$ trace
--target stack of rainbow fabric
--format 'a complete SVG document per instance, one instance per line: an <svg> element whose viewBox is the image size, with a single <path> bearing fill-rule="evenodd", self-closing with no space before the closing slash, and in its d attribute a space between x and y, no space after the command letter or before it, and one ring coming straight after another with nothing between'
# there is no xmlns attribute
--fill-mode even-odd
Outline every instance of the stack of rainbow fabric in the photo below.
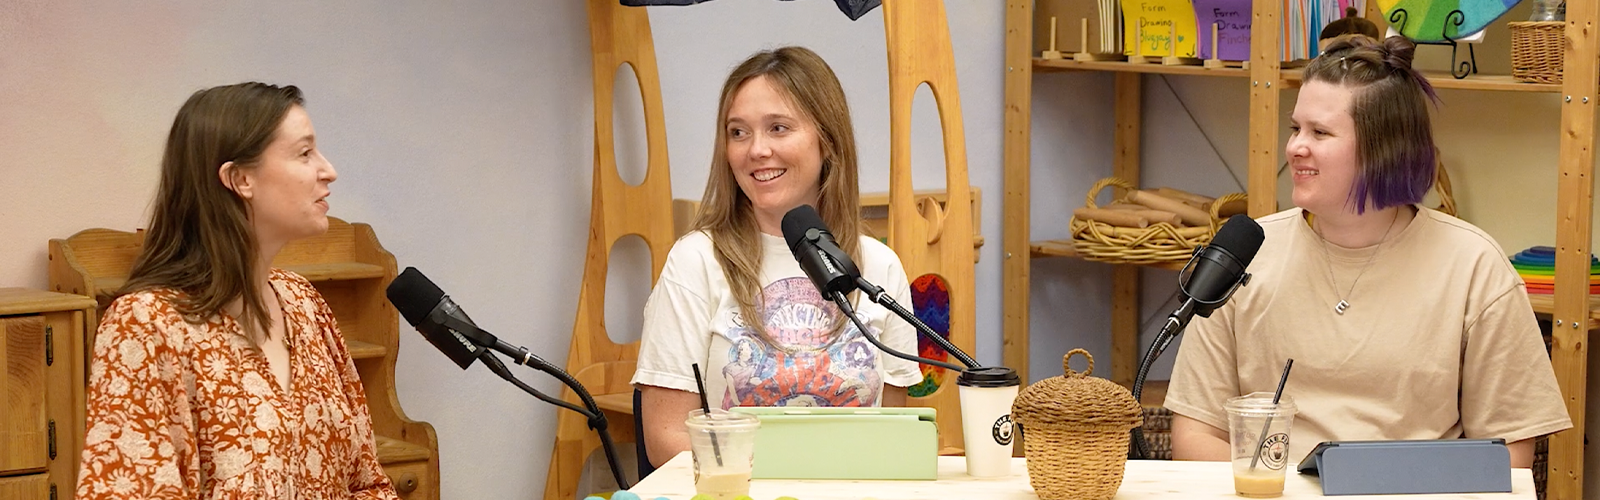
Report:
<svg viewBox="0 0 1600 500"><path fill-rule="evenodd" d="M1554 275L1555 251L1553 247L1543 246L1534 246L1512 256L1510 260L1521 278L1525 281L1528 294L1554 294ZM1590 282L1590 294L1600 294L1600 260L1591 255Z"/></svg>

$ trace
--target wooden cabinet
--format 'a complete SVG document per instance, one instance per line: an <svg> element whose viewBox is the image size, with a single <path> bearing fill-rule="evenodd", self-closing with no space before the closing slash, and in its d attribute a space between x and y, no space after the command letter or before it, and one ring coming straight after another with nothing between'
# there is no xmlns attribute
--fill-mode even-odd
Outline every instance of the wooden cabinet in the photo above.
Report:
<svg viewBox="0 0 1600 500"><path fill-rule="evenodd" d="M82 343L95 310L94 301L82 296L16 288L0 288L0 476L0 499L72 499L85 426L86 346Z"/></svg>
<svg viewBox="0 0 1600 500"><path fill-rule="evenodd" d="M403 500L436 500L439 496L439 465L437 441L432 425L408 419L400 407L393 383L400 328L397 311L386 301L385 288L397 274L395 259L379 243L370 225L350 223L329 217L329 230L322 236L296 241L282 249L273 265L295 272L310 280L332 309L365 388L377 446L377 455ZM89 324L95 324L114 293L124 282L143 243L143 233L90 228L65 239L51 240L49 276L53 291L85 296ZM76 337L83 347L93 348L93 328ZM86 382L79 379L76 408L81 421L84 405L81 389ZM81 440L71 450L74 455L82 448ZM82 423L74 427L81 434ZM0 492L8 487L0 482Z"/></svg>
<svg viewBox="0 0 1600 500"><path fill-rule="evenodd" d="M1031 258L1076 256L1069 242L1031 241L1029 233L1032 78L1034 72L1083 71L1115 71L1113 175L1139 184L1140 116L1140 78L1143 73L1172 74L1234 78L1249 88L1249 115L1248 187L1250 216L1259 217L1278 211L1276 173L1280 163L1282 119L1287 111L1280 108L1280 93L1300 86L1303 70L1281 68L1279 57L1281 2L1253 1L1250 68L1215 68L1103 61L1045 60L1034 49L1034 0L1007 0L1006 31L1004 248L1004 361L1027 380ZM1548 498L1575 499L1582 497L1588 335L1600 320L1600 309L1587 293L1593 219L1594 131L1600 79L1600 41L1593 29L1600 12L1600 0L1567 2L1564 84L1517 83L1510 76L1482 74L1456 79L1445 73L1426 73L1434 88L1476 91L1474 98L1492 98L1506 91L1561 94L1559 173L1556 192L1556 295L1530 296L1535 312L1553 320L1552 362L1575 428L1550 437ZM1131 385L1138 357L1139 267L1118 264L1113 272L1112 351L1113 380ZM1385 22L1370 2L1367 17L1381 26ZM1440 148L1449 149L1451 138L1438 137Z"/></svg>

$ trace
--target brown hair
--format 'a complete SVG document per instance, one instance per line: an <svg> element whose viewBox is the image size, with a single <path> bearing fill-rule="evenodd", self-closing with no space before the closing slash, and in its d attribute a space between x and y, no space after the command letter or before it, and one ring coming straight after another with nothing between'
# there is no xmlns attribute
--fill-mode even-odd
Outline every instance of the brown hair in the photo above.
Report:
<svg viewBox="0 0 1600 500"><path fill-rule="evenodd" d="M162 161L161 181L142 249L120 294L167 287L183 293L174 305L186 316L205 318L215 314L233 300L243 297L243 313L239 320L247 333L256 324L265 335L272 322L256 283L257 242L248 218L246 202L219 179L219 168L231 160L237 169L254 169L290 108L305 104L299 88L251 82L200 90L192 95L178 111L168 137ZM258 345L258 340L246 334L251 345Z"/></svg>
<svg viewBox="0 0 1600 500"><path fill-rule="evenodd" d="M765 76L802 116L817 126L822 156L819 199L816 207L822 219L836 236L839 247L859 262L859 237L861 233L856 143L845 94L834 72L817 54L803 47L785 47L754 54L735 68L727 79L721 91L715 144L709 177L694 229L704 231L711 237L716 255L747 324L769 345L777 346L766 332L756 309L761 292L759 277L762 247L751 201L739 187L727 158L727 116L736 93L746 82ZM845 320L842 316L834 329L836 333Z"/></svg>
<svg viewBox="0 0 1600 500"><path fill-rule="evenodd" d="M1428 105L1430 101L1437 102L1437 96L1425 77L1411 67L1416 44L1403 37L1393 36L1381 43L1365 35L1349 34L1332 39L1325 52L1310 63L1305 70L1304 82L1314 81L1350 87L1354 95L1350 113L1355 123L1360 164L1348 202L1356 207L1358 213L1364 213L1369 202L1376 209L1420 202L1432 185L1436 167L1436 151L1432 135Z"/></svg>

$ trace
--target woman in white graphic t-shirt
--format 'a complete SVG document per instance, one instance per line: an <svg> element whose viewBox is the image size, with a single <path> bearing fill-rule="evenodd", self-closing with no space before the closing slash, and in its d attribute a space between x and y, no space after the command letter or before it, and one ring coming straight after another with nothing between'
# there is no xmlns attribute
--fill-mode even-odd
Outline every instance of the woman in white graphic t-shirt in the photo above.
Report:
<svg viewBox="0 0 1600 500"><path fill-rule="evenodd" d="M691 366L697 363L705 379L706 400L713 406L902 406L907 387L923 380L915 363L883 355L862 336L875 335L887 346L903 352L916 352L915 334L911 327L872 302L852 299L867 332L862 332L812 286L783 241L780 222L787 211L802 205L813 205L867 280L884 287L899 303L910 304L909 285L898 258L886 245L861 233L855 138L843 89L834 73L820 57L806 48L788 47L754 54L732 71L721 91L715 149L707 187L692 231L675 244L646 306L637 372L632 381L640 389L643 436L650 462L658 466L689 447L684 417L701 403Z"/></svg>

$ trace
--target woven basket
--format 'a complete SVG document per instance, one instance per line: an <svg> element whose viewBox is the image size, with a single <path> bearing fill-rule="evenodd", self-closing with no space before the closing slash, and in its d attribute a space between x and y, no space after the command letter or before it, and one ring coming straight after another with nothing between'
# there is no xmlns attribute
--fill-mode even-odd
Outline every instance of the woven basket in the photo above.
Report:
<svg viewBox="0 0 1600 500"><path fill-rule="evenodd" d="M1564 28L1565 22L1559 21L1543 21L1539 22L1510 22L1512 75L1514 79L1523 82L1553 84L1562 83L1563 61L1565 46Z"/></svg>
<svg viewBox="0 0 1600 500"><path fill-rule="evenodd" d="M1013 422L1021 427L1030 484L1041 500L1108 500L1114 497L1123 479L1129 444L1129 430L1141 424L1143 410L1126 388L1104 379L1091 377L1094 359L1083 349L1074 349L1063 358L1065 375L1042 380L1029 386L1018 395L1012 407ZM1075 353L1088 359L1088 368L1080 373L1065 365Z"/></svg>
<svg viewBox="0 0 1600 500"><path fill-rule="evenodd" d="M1147 264L1188 261L1195 249L1208 243L1222 223L1216 210L1227 203L1246 199L1244 193L1234 193L1217 198L1210 213L1211 222L1208 226L1179 228L1163 222L1143 228L1120 227L1096 221L1085 220L1073 217L1069 223L1074 247L1080 256L1086 259L1121 264ZM1085 207L1099 208L1095 201L1100 191L1108 187L1119 187L1131 192L1137 188L1127 181L1112 176L1097 182L1088 192ZM1125 197L1113 203L1128 201Z"/></svg>

